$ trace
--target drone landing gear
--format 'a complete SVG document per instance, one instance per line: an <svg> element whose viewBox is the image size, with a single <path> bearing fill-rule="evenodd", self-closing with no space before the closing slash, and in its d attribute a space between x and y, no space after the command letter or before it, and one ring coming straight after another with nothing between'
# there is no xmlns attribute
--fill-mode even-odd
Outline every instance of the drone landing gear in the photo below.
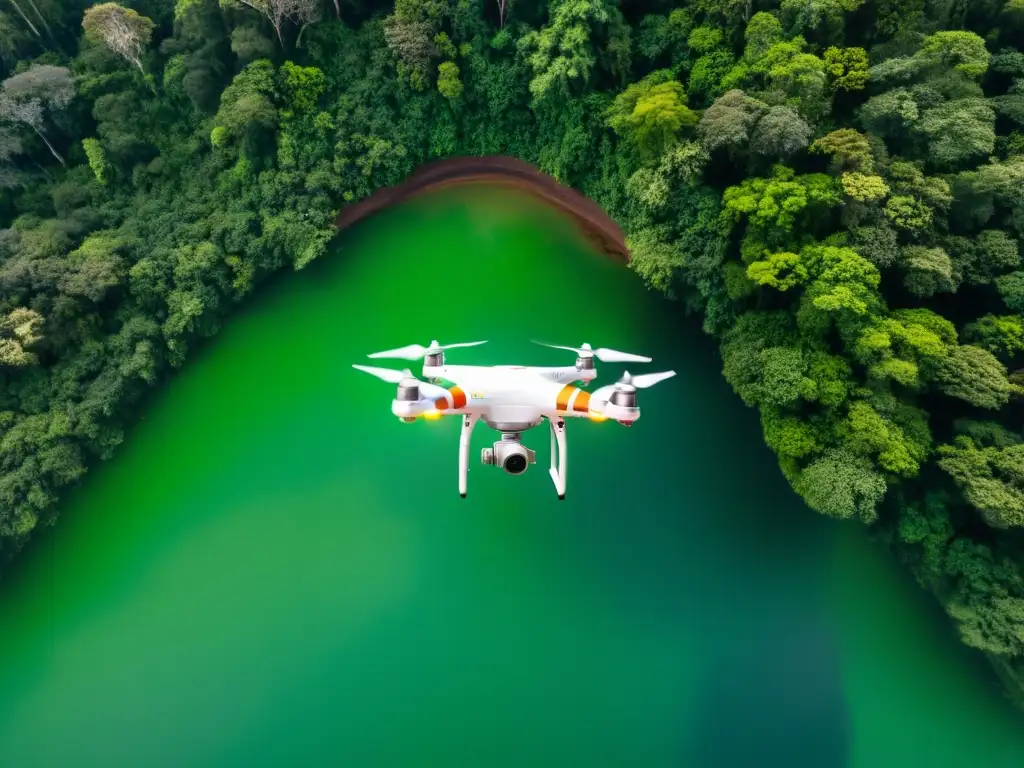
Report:
<svg viewBox="0 0 1024 768"><path fill-rule="evenodd" d="M551 463L549 473L554 483L559 500L564 500L566 488L566 447L565 424L563 420L559 419L555 421L549 420L551 435L550 443Z"/></svg>
<svg viewBox="0 0 1024 768"><path fill-rule="evenodd" d="M478 418L476 414L468 414L464 416L460 439L459 466L459 493L461 498L466 498L467 490L467 480L469 460L470 438Z"/></svg>

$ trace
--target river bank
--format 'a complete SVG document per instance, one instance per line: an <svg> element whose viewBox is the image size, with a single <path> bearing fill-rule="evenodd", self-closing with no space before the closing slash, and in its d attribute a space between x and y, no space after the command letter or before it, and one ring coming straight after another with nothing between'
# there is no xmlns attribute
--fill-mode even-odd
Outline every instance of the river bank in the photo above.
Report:
<svg viewBox="0 0 1024 768"><path fill-rule="evenodd" d="M544 201L576 222L591 244L601 251L624 262L629 261L629 252L622 229L598 204L578 191L563 185L531 164L510 156L466 157L446 159L424 164L399 184L379 189L366 198L341 209L336 219L337 229L343 230L374 214L419 196L448 187L471 183L485 184L491 187L514 188L528 193Z"/></svg>

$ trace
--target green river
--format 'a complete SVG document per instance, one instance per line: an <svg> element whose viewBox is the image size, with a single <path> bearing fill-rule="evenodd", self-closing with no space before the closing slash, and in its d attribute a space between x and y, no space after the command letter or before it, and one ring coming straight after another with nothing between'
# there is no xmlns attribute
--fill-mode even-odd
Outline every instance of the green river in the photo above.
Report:
<svg viewBox="0 0 1024 768"><path fill-rule="evenodd" d="M432 194L377 215L339 236L333 253L301 273L281 276L237 314L153 400L115 458L97 469L66 499L57 528L37 537L0 591L0 766L190 766L588 766L1020 768L1024 763L1024 721L1006 703L982 659L959 644L930 599L859 528L815 516L790 490L761 438L759 422L724 383L714 343L619 264L590 250L569 222L523 193L468 185ZM482 424L475 431L467 500L457 494L458 419L403 424L389 413L394 387L350 368L369 352L435 339L443 343L488 339L486 346L449 352L450 363L572 364L573 355L529 343L606 346L654 356L631 372L675 369L678 376L641 393L643 416L631 430L610 422L569 422L567 500L559 503L549 478L546 425L523 436L539 462L520 478L480 464L480 451L497 436ZM597 386L618 377L623 366L600 365Z"/></svg>

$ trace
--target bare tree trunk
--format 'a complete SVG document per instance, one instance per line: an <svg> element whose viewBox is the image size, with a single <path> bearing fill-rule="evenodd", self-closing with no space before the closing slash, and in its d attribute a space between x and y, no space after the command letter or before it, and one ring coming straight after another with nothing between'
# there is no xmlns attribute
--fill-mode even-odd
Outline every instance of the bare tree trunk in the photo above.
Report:
<svg viewBox="0 0 1024 768"><path fill-rule="evenodd" d="M336 16L340 21L340 0L333 0L335 9L336 11Z"/></svg>
<svg viewBox="0 0 1024 768"><path fill-rule="evenodd" d="M283 50L285 47L281 32L281 23L274 23L274 27L277 37Z"/></svg>
<svg viewBox="0 0 1024 768"><path fill-rule="evenodd" d="M499 16L500 28L503 29L506 21L507 11L507 4L508 0L497 0L498 5L499 9Z"/></svg>
<svg viewBox="0 0 1024 768"><path fill-rule="evenodd" d="M300 46L302 36L304 32L308 25L309 24L303 24L301 27L295 43L295 47L297 50Z"/></svg>
<svg viewBox="0 0 1024 768"><path fill-rule="evenodd" d="M40 12L34 1L35 0L28 0L29 3L42 24L46 30L48 35L52 38L53 36L52 32L43 16Z"/></svg>
<svg viewBox="0 0 1024 768"><path fill-rule="evenodd" d="M54 148L43 134L43 133L33 126L31 126L35 132L44 142L50 151L53 155L62 165L67 165L63 159L60 155Z"/></svg>
<svg viewBox="0 0 1024 768"><path fill-rule="evenodd" d="M32 157L32 162L41 170L46 177L53 181L52 175L40 164Z"/></svg>
<svg viewBox="0 0 1024 768"><path fill-rule="evenodd" d="M12 5L15 7L19 14L28 25L36 36L41 38L41 34L35 26L29 19L21 8L15 0L11 0Z"/></svg>

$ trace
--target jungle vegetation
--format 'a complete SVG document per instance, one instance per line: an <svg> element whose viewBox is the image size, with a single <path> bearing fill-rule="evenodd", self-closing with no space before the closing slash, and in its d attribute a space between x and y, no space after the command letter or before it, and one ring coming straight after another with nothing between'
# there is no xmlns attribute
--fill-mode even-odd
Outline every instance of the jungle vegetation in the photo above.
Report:
<svg viewBox="0 0 1024 768"><path fill-rule="evenodd" d="M820 514L867 523L940 601L966 643L986 653L1018 701L1024 696L1024 113L1024 0L594 0L188 0L90 4L73 0L8 0L0 11L0 559L10 560L38 526L54 523L56 501L91 465L116 451L146 392L171 373L272 272L306 265L326 251L337 209L401 179L426 160L456 155L509 154L525 159L598 201L628 232L635 271L653 288L675 298L720 342L724 376L746 404L759 410L765 437L793 488Z"/></svg>

